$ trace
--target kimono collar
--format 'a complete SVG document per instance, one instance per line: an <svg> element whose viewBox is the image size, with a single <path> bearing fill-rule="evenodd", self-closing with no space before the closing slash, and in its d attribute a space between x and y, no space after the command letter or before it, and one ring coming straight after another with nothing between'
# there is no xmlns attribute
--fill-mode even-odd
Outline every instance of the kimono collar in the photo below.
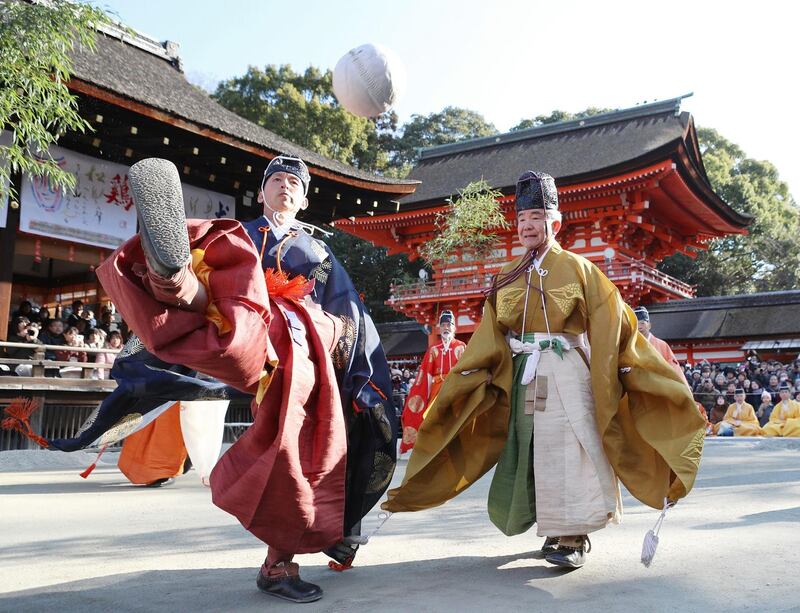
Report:
<svg viewBox="0 0 800 613"><path fill-rule="evenodd" d="M273 223L266 215L262 215L262 218L266 225L278 241L288 234L291 228L291 222L286 223L280 226Z"/></svg>
<svg viewBox="0 0 800 613"><path fill-rule="evenodd" d="M547 256L550 252L557 253L563 250L559 244L554 240L547 245L543 252L539 257L532 260L532 265L536 271L542 269L542 264Z"/></svg>

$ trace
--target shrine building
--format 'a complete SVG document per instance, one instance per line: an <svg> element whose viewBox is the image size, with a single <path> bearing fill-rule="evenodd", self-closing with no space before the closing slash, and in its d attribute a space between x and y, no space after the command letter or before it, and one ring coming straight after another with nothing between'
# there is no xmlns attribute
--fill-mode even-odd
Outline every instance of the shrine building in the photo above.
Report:
<svg viewBox="0 0 800 613"><path fill-rule="evenodd" d="M422 182L414 193L402 199L397 213L359 215L336 221L336 227L388 249L389 254L406 253L413 259L419 257L419 247L434 237L437 215L446 211L449 200L470 183L483 179L503 194L500 201L510 227L500 233L498 244L488 259L476 260L469 254L452 254L448 261L435 266L432 280L393 287L388 304L408 317L433 328L441 310L450 309L456 314L460 334L470 335L479 320L484 297L482 293L502 266L524 251L517 241L513 201L516 179L526 170L544 171L555 177L564 224L557 238L563 247L591 259L619 288L624 299L633 306L694 297L694 288L656 269L659 261L678 252L692 257L712 239L731 234L743 234L752 218L736 212L713 191L706 173L692 115L680 111L682 97L588 117L423 150L418 163L408 178Z"/></svg>

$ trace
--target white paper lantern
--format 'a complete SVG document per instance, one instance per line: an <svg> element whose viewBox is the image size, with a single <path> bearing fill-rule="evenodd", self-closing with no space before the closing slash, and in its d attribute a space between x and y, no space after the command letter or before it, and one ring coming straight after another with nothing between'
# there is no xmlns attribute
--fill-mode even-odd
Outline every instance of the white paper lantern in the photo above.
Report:
<svg viewBox="0 0 800 613"><path fill-rule="evenodd" d="M340 104L353 114L364 117L375 117L391 108L405 89L406 77L404 66L393 52L381 45L365 44L351 50L338 61L333 73L333 87L334 93Z"/></svg>

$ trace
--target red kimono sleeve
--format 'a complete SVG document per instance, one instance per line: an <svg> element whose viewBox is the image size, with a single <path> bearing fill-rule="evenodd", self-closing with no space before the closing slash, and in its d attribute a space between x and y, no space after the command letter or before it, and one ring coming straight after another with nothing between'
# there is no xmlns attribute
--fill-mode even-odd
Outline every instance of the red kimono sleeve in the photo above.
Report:
<svg viewBox="0 0 800 613"><path fill-rule="evenodd" d="M413 448L417 433L422 424L430 393L430 380L433 362L432 353L432 348L429 348L424 355L417 378L410 390L402 414L403 435L400 450L401 454Z"/></svg>

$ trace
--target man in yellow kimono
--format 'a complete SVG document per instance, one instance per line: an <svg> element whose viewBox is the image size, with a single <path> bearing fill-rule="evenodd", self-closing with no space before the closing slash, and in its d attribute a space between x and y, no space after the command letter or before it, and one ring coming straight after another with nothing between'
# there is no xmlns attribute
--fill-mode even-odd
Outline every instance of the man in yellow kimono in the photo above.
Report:
<svg viewBox="0 0 800 613"><path fill-rule="evenodd" d="M421 428L401 486L390 491L386 511L418 511L440 505L467 488L497 464L487 503L491 521L507 535L520 534L537 522L537 533L545 538L547 562L574 569L583 565L590 545L587 534L620 519L621 505L618 478L637 499L659 510L687 494L694 482L703 446L704 423L683 380L637 330L636 318L613 284L590 261L562 249L554 239L562 224L554 178L531 170L520 177L516 188L517 236L527 252L506 265L496 279L485 304L483 316L456 368L448 375Z"/></svg>
<svg viewBox="0 0 800 613"><path fill-rule="evenodd" d="M788 384L784 382L779 387L779 401L772 410L769 421L762 430L764 436L775 437L800 437L800 403L791 399L791 389Z"/></svg>
<svg viewBox="0 0 800 613"><path fill-rule="evenodd" d="M441 313L438 324L441 341L427 350L422 360L416 380L409 392L402 415L402 438L400 453L404 453L413 447L417 433L424 419L430 402L438 394L445 377L454 366L463 353L467 344L455 338L456 322L452 311L446 310Z"/></svg>
<svg viewBox="0 0 800 613"><path fill-rule="evenodd" d="M754 408L749 403L745 402L745 390L742 388L736 388L734 392L734 403L729 406L723 420L716 425L716 436L760 436L762 433Z"/></svg>

